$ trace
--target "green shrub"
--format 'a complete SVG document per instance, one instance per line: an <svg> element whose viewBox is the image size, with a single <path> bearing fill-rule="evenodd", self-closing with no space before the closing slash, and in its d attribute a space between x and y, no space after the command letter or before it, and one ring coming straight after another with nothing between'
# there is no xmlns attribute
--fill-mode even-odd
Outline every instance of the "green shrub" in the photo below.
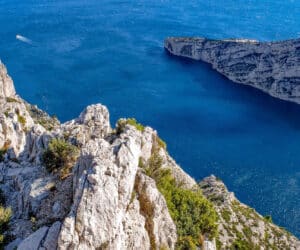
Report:
<svg viewBox="0 0 300 250"><path fill-rule="evenodd" d="M8 230L8 225L12 215L12 211L11 208L5 208L3 205L5 201L2 191L1 189L0 197L1 195L0 206L0 249L3 249L7 242L6 243L5 231Z"/></svg>
<svg viewBox="0 0 300 250"><path fill-rule="evenodd" d="M267 222L272 223L273 222L272 217L271 215L266 215L265 217L264 215L264 220Z"/></svg>
<svg viewBox="0 0 300 250"><path fill-rule="evenodd" d="M193 238L189 236L185 236L187 237L183 237L179 238L176 244L176 250L196 250L197 248L196 244L195 243Z"/></svg>
<svg viewBox="0 0 300 250"><path fill-rule="evenodd" d="M7 226L12 214L11 208L5 208L2 206L0 206L0 229L3 230L3 229L6 230L7 228Z"/></svg>
<svg viewBox="0 0 300 250"><path fill-rule="evenodd" d="M9 103L13 103L14 102L18 103L20 102L16 99L11 97L6 97L6 101Z"/></svg>
<svg viewBox="0 0 300 250"><path fill-rule="evenodd" d="M236 239L233 243L230 248L230 250L247 250L254 249L252 245L253 244L251 244L245 240L240 239L242 238L237 238L239 239Z"/></svg>
<svg viewBox="0 0 300 250"><path fill-rule="evenodd" d="M0 162L4 161L4 155L6 154L7 150L5 149L0 149Z"/></svg>
<svg viewBox="0 0 300 250"><path fill-rule="evenodd" d="M150 241L150 248L151 250L155 250L156 248L155 240L155 236L153 232L154 228L154 224L153 220L154 214L154 205L148 198L144 191L142 191L139 196L140 210L142 214L145 218L145 228L148 233L148 234Z"/></svg>
<svg viewBox="0 0 300 250"><path fill-rule="evenodd" d="M4 161L4 157L7 152L7 151L9 148L11 144L11 141L10 140L6 140L3 146L2 147L1 149L0 147L0 162L3 161Z"/></svg>
<svg viewBox="0 0 300 250"><path fill-rule="evenodd" d="M166 143L161 139L162 138L157 137L157 141L158 145L164 149L168 148L167 147Z"/></svg>
<svg viewBox="0 0 300 250"><path fill-rule="evenodd" d="M22 126L24 128L26 124L26 118L23 116L19 114L17 114L18 118L18 121Z"/></svg>
<svg viewBox="0 0 300 250"><path fill-rule="evenodd" d="M129 118L127 119L122 119L118 120L116 128L118 134L122 133L123 132L125 127L127 124L133 126L138 130L142 132L144 131L145 127L141 124L137 122L135 118Z"/></svg>
<svg viewBox="0 0 300 250"><path fill-rule="evenodd" d="M61 179L64 179L69 176L71 170L77 159L79 155L79 149L75 146L62 139L53 138L49 143L48 147L44 152L42 156L42 161L46 168L49 172L53 172L60 171L60 175Z"/></svg>
<svg viewBox="0 0 300 250"><path fill-rule="evenodd" d="M226 223L229 223L231 219L231 213L228 209L224 208L225 209L221 210L221 215L223 219L224 219Z"/></svg>
<svg viewBox="0 0 300 250"><path fill-rule="evenodd" d="M145 173L155 180L158 188L165 198L171 216L176 225L178 237L177 248L180 249L193 249L193 246L201 246L202 242L202 236L204 235L210 238L217 236L217 214L211 202L205 198L200 190L192 190L186 189L177 184L169 169L162 168L162 160L157 151L155 149L147 164L141 166L145 169Z"/></svg>

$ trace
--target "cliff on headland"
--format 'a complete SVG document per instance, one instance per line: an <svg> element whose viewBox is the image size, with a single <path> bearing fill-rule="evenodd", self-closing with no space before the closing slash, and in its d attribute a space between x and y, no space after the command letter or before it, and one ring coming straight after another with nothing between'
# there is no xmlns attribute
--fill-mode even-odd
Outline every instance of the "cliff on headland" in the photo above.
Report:
<svg viewBox="0 0 300 250"><path fill-rule="evenodd" d="M56 119L21 99L15 92L12 80L1 62L0 70L0 248L25 250L84 249L213 249L300 249L300 243L298 239L237 200L216 177L211 176L198 183L183 171L168 154L165 143L159 138L156 131L149 127L145 127L132 119L120 119L114 129L110 126L108 109L100 104L88 106L78 118L62 124Z"/></svg>
<svg viewBox="0 0 300 250"><path fill-rule="evenodd" d="M165 49L173 55L178 56L185 57L205 62L211 64L213 68L234 82L252 86L261 90L273 96L285 100L300 103L300 39L275 42L259 42L254 40L240 39L215 40L203 38L170 37L166 39L164 45Z"/></svg>

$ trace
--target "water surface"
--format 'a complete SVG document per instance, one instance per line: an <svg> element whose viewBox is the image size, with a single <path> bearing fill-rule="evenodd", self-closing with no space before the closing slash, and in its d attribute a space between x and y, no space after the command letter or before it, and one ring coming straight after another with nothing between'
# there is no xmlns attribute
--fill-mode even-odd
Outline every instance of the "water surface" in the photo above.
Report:
<svg viewBox="0 0 300 250"><path fill-rule="evenodd" d="M109 106L112 124L120 117L135 117L141 122L156 128L163 139L167 142L170 153L187 172L198 180L212 173L222 178L239 199L253 207L262 214L271 214L275 222L300 236L300 106L275 99L254 89L232 83L214 71L206 64L170 57L163 51L163 39L168 36L205 36L211 38L224 38L241 37L266 41L300 37L300 1L258 0L228 0L224 1L208 0L174 1L162 0L101 1L93 0L48 0L6 1L0 0L0 56L7 66L14 80L18 93L28 101L57 116L63 121L76 117L86 105L99 102ZM15 39L18 33L32 40L33 46Z"/></svg>

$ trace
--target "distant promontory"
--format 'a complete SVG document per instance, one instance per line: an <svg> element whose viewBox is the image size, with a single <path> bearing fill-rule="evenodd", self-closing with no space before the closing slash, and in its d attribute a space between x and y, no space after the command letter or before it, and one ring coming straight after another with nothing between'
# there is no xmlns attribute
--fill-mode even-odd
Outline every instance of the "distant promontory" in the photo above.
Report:
<svg viewBox="0 0 300 250"><path fill-rule="evenodd" d="M269 94L274 97L293 102L300 103L300 39L272 42L260 42L255 40L241 39L234 39L216 40L196 37L192 38L182 37L170 37L165 39L164 48L173 55L189 58L205 62L211 64L213 68L234 82L252 86L261 90Z"/></svg>

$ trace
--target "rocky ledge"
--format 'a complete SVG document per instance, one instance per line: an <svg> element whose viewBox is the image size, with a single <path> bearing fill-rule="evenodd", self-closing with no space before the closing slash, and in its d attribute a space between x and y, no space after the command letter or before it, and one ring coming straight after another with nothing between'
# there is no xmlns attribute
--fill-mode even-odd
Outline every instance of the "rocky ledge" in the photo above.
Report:
<svg viewBox="0 0 300 250"><path fill-rule="evenodd" d="M241 203L226 188L223 183L212 176L205 179L199 184L182 170L168 154L165 143L159 138L156 131L149 127L144 127L133 119L120 119L114 129L110 126L108 109L100 104L88 106L78 118L62 124L36 107L27 103L15 93L12 80L7 74L5 67L1 63L0 68L0 219L0 248L26 250L81 249L206 249L300 249L300 243L298 239Z"/></svg>
<svg viewBox="0 0 300 250"><path fill-rule="evenodd" d="M300 39L275 42L260 42L255 40L239 39L215 40L203 38L170 37L166 39L164 45L166 50L170 52L172 55L184 57L202 61L211 64L213 68L234 82L252 86L261 90L273 96L285 100L300 103Z"/></svg>

